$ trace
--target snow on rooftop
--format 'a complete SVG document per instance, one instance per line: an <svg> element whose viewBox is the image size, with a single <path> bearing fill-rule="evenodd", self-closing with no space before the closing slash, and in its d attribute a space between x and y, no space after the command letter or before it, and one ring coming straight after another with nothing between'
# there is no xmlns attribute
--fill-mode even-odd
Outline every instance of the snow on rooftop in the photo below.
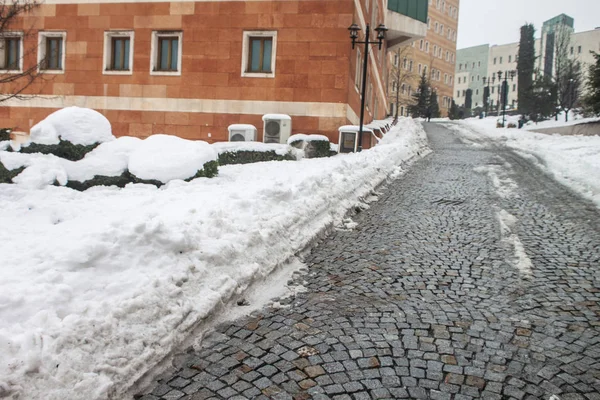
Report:
<svg viewBox="0 0 600 400"><path fill-rule="evenodd" d="M267 114L262 117L263 121L272 120L291 120L291 118L289 115L283 114Z"/></svg>
<svg viewBox="0 0 600 400"><path fill-rule="evenodd" d="M338 131L342 132L358 132L360 131L360 127L355 125L346 125L339 128ZM374 133L372 129L368 128L366 124L364 127L363 125L363 132L367 132Z"/></svg>
<svg viewBox="0 0 600 400"><path fill-rule="evenodd" d="M254 130L258 129L253 125L247 124L233 124L228 127L229 132L230 131L235 130Z"/></svg>

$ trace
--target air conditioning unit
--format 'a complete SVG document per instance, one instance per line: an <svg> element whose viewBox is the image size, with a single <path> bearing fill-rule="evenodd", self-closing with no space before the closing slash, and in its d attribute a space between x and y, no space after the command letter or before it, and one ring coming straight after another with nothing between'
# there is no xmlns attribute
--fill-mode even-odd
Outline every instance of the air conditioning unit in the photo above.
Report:
<svg viewBox="0 0 600 400"><path fill-rule="evenodd" d="M229 134L229 142L248 142L257 140L257 129L253 125L241 124L236 124L228 126Z"/></svg>
<svg viewBox="0 0 600 400"><path fill-rule="evenodd" d="M263 117L264 126L263 137L263 143L278 143L285 144L291 135L292 129L292 123L290 115L280 114L266 114Z"/></svg>

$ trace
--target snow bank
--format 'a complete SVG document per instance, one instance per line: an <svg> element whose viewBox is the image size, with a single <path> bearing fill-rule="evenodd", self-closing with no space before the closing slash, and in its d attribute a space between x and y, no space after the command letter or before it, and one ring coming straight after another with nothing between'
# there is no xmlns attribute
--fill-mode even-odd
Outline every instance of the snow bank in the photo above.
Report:
<svg viewBox="0 0 600 400"><path fill-rule="evenodd" d="M265 152L274 151L278 155L284 156L289 153L290 149L288 145L282 144L271 143L253 142L218 142L211 145L216 150L218 154L229 152L248 151L261 152Z"/></svg>
<svg viewBox="0 0 600 400"><path fill-rule="evenodd" d="M49 145L56 144L61 140L81 145L90 145L110 141L116 139L112 134L110 122L100 113L91 109L76 107L67 107L51 114L45 119L31 128L30 137L30 142Z"/></svg>
<svg viewBox="0 0 600 400"><path fill-rule="evenodd" d="M83 192L52 186L33 191L19 185L0 184L0 252L2 259L0 271L0 395L31 400L92 400L123 397L123 391L185 339L190 330L213 312L215 308L263 277L309 243L324 227L342 219L346 210L354 206L389 174L398 174L405 162L424 149L426 138L421 126L408 119L392 130L396 139L361 153L292 162L269 162L221 167L218 178L174 182L159 189L148 185L132 185L125 188L99 187ZM193 148L188 152L176 146L166 148L156 145L149 148L184 157L203 152ZM139 154L140 164L163 161L153 151Z"/></svg>
<svg viewBox="0 0 600 400"><path fill-rule="evenodd" d="M532 155L538 166L554 176L556 180L569 187L594 202L600 208L600 136L572 136L550 135L515 129L501 129L491 128L488 120L467 120L449 126L465 137L474 140L484 138L493 140L525 154Z"/></svg>
<svg viewBox="0 0 600 400"><path fill-rule="evenodd" d="M169 135L152 135L144 140L130 155L128 168L130 172L140 179L148 180L153 179L165 183L177 179L183 180L194 177L198 171L202 169L205 163L217 160L218 155L208 143L201 141L192 141Z"/></svg>

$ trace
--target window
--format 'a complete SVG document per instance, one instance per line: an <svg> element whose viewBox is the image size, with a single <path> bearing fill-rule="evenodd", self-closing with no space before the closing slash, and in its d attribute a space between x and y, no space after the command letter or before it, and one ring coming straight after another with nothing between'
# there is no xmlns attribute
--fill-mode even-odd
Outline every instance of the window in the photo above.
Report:
<svg viewBox="0 0 600 400"><path fill-rule="evenodd" d="M479 95L479 89L476 89L476 95Z"/></svg>
<svg viewBox="0 0 600 400"><path fill-rule="evenodd" d="M422 73L422 64L419 63L418 66L418 72L420 76Z"/></svg>
<svg viewBox="0 0 600 400"><path fill-rule="evenodd" d="M0 45L0 70L5 71L11 71L18 72L22 70L22 33L12 33L3 35L0 39L2 45Z"/></svg>
<svg viewBox="0 0 600 400"><path fill-rule="evenodd" d="M582 52L582 46L578 46L578 54L581 54Z"/></svg>
<svg viewBox="0 0 600 400"><path fill-rule="evenodd" d="M437 72L437 80L440 81L441 79L441 74L439 70Z"/></svg>
<svg viewBox="0 0 600 400"><path fill-rule="evenodd" d="M167 31L152 31L151 54L151 68L150 73L153 75L181 75L181 68L182 36L184 34L180 31L165 32Z"/></svg>
<svg viewBox="0 0 600 400"><path fill-rule="evenodd" d="M419 45L420 50L423 50L424 41L422 38L420 41L420 47Z"/></svg>
<svg viewBox="0 0 600 400"><path fill-rule="evenodd" d="M480 60L478 63L478 67L481 67L481 63Z"/></svg>
<svg viewBox="0 0 600 400"><path fill-rule="evenodd" d="M574 53L574 47L572 47L574 46L570 47L570 54L573 55Z"/></svg>
<svg viewBox="0 0 600 400"><path fill-rule="evenodd" d="M409 71L412 72L413 70L413 62L411 59L409 62Z"/></svg>
<svg viewBox="0 0 600 400"><path fill-rule="evenodd" d="M412 88L409 84L408 89L408 95L411 96L412 96Z"/></svg>
<svg viewBox="0 0 600 400"><path fill-rule="evenodd" d="M124 74L128 75L132 74L133 66L133 45L134 31L109 31L105 32L104 47L104 74Z"/></svg>
<svg viewBox="0 0 600 400"><path fill-rule="evenodd" d="M401 93L404 95L406 91L406 86L407 85L403 84L401 86Z"/></svg>
<svg viewBox="0 0 600 400"><path fill-rule="evenodd" d="M457 91L457 97L460 97L460 91Z"/></svg>
<svg viewBox="0 0 600 400"><path fill-rule="evenodd" d="M491 89L491 93L494 94L495 90L495 86L492 86Z"/></svg>
<svg viewBox="0 0 600 400"><path fill-rule="evenodd" d="M396 54L394 56L394 66L398 66L399 60L399 56L400 55Z"/></svg>
<svg viewBox="0 0 600 400"><path fill-rule="evenodd" d="M244 31L242 55L242 77L250 77L273 78L275 77L277 39L277 31ZM358 54L357 64L360 64L360 50ZM357 74L360 70L362 77L362 67L357 69Z"/></svg>
<svg viewBox="0 0 600 400"><path fill-rule="evenodd" d="M429 52L429 42L426 42L425 46L425 50L428 54Z"/></svg>
<svg viewBox="0 0 600 400"><path fill-rule="evenodd" d="M462 70L462 64L463 63L459 64L459 70Z"/></svg>
<svg viewBox="0 0 600 400"><path fill-rule="evenodd" d="M405 57L403 60L403 68L406 69L408 68L408 59Z"/></svg>
<svg viewBox="0 0 600 400"><path fill-rule="evenodd" d="M503 62L503 57L501 57L503 56L499 57L499 63L502 64Z"/></svg>
<svg viewBox="0 0 600 400"><path fill-rule="evenodd" d="M393 81L392 84L392 92L395 92L393 93L397 92L398 85L396 81Z"/></svg>
<svg viewBox="0 0 600 400"><path fill-rule="evenodd" d="M38 55L38 61L40 70L43 70L49 73L64 73L65 51L66 32L39 32Z"/></svg>
<svg viewBox="0 0 600 400"><path fill-rule="evenodd" d="M439 26L438 22L435 22L434 27L435 27L434 29L437 34L439 30Z"/></svg>
<svg viewBox="0 0 600 400"><path fill-rule="evenodd" d="M512 61L512 55L509 55L508 60L509 63L513 62Z"/></svg>
<svg viewBox="0 0 600 400"><path fill-rule="evenodd" d="M431 20L428 16L427 21L427 25L428 29L431 29Z"/></svg>
<svg viewBox="0 0 600 400"><path fill-rule="evenodd" d="M496 65L497 63L497 58L494 58L493 60L493 64Z"/></svg>
<svg viewBox="0 0 600 400"><path fill-rule="evenodd" d="M516 90L516 84L513 84L513 92L517 91Z"/></svg>

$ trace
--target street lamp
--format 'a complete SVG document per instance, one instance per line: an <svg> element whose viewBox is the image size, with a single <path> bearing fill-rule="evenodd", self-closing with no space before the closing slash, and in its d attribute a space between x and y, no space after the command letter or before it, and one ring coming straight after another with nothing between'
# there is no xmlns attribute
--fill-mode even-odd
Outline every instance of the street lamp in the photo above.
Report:
<svg viewBox="0 0 600 400"><path fill-rule="evenodd" d="M489 116L488 115L488 113L490 94L490 78L486 77L483 77L484 91L484 99L485 113L485 117ZM486 83L487 81L487 85L486 87Z"/></svg>
<svg viewBox="0 0 600 400"><path fill-rule="evenodd" d="M360 121L358 141L358 151L362 151L362 142L366 93L366 86L368 63L369 49L369 45L378 45L380 51L382 49L384 38L385 40L385 34L388 29L384 24L380 24L375 30L377 33L377 41L371 41L370 27L368 23L366 26L365 41L358 41L359 32L361 29L358 25L354 23L348 29L350 32L350 37L352 41L352 49L355 49L356 44L364 44L364 54L362 79L361 98Z"/></svg>
<svg viewBox="0 0 600 400"><path fill-rule="evenodd" d="M502 81L501 92L502 108L503 114L503 118L502 127L505 128L505 120L506 108L508 97L509 88L508 87L508 79L510 78L512 82L516 75L516 71L512 70L510 71L504 71L504 74L501 70L497 72L499 82ZM503 73L505 78L502 80Z"/></svg>

